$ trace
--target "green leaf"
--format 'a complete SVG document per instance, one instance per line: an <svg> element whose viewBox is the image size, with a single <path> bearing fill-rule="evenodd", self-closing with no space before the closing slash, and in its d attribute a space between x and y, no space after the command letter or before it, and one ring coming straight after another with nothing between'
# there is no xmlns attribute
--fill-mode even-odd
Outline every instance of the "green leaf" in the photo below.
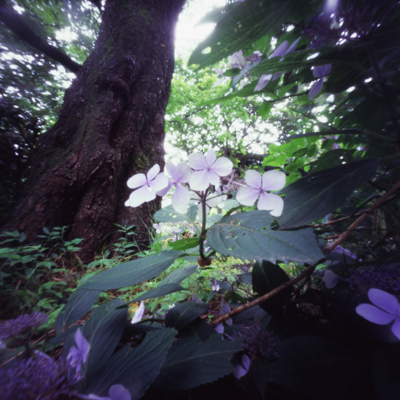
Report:
<svg viewBox="0 0 400 400"><path fill-rule="evenodd" d="M146 257L127 262L110 269L102 272L91 278L80 288L83 289L112 290L135 285L144 281L149 280L157 276L163 272L183 253L179 251L162 251L162 252Z"/></svg>
<svg viewBox="0 0 400 400"><path fill-rule="evenodd" d="M202 304L191 302L183 303L177 305L168 312L166 316L165 321L167 327L172 327L178 330L178 331L182 329L193 321L208 310L208 304Z"/></svg>
<svg viewBox="0 0 400 400"><path fill-rule="evenodd" d="M268 293L272 290L278 287L284 283L290 280L287 274L277 265L264 260L262 263L255 263L252 272L253 291L257 293L261 296ZM288 288L260 304L260 307L265 311L272 316L280 316L284 311L284 307L294 287L288 287Z"/></svg>
<svg viewBox="0 0 400 400"><path fill-rule="evenodd" d="M55 324L55 328L58 335L60 333L74 323L80 318L84 316L89 311L96 301L101 292L102 291L96 290L87 290L79 288L75 293L73 293L66 304L58 315Z"/></svg>
<svg viewBox="0 0 400 400"><path fill-rule="evenodd" d="M188 266L180 268L170 273L159 285L163 285L171 283L179 284L180 283L186 278L192 274L197 270L198 266L199 265L191 265L193 266Z"/></svg>
<svg viewBox="0 0 400 400"><path fill-rule="evenodd" d="M301 226L314 221L325 216L344 204L347 197L364 182L375 174L378 166L378 160L364 160L342 165L320 171L303 178L293 183L283 190L285 194L283 215L277 219L281 229L286 229Z"/></svg>
<svg viewBox="0 0 400 400"><path fill-rule="evenodd" d="M276 350L279 355L277 361L269 364L270 381L283 386L302 396L306 393L308 398L313 399L335 400L340 399L352 400L351 391L363 383L360 377L360 368L348 349L332 341L318 337L306 336L298 336L282 340L278 345Z"/></svg>
<svg viewBox="0 0 400 400"><path fill-rule="evenodd" d="M217 334L210 336L206 342L199 342L195 337L188 337L178 341L173 344L159 375L154 383L156 387L167 390L187 390L203 384L215 381L224 376L233 372L234 368L230 361L234 353L243 350L240 341L234 341L222 340L221 335Z"/></svg>
<svg viewBox="0 0 400 400"><path fill-rule="evenodd" d="M88 385L84 391L87 394L94 393L99 396L108 396L108 389L114 384L122 384L131 394L133 399L139 399L157 376L176 333L174 329L167 328L155 331L148 332L141 344L132 350L127 346L119 351L107 362L106 366Z"/></svg>
<svg viewBox="0 0 400 400"><path fill-rule="evenodd" d="M273 220L269 213L265 211L250 211L224 217L220 222L209 229L207 235L207 244L216 251L225 256L231 256L239 258L243 260L254 260L261 261L266 260L274 263L278 260L284 262L292 261L312 264L324 257L317 244L315 237L311 229L305 229L293 232L274 230L269 228Z"/></svg>
<svg viewBox="0 0 400 400"><path fill-rule="evenodd" d="M193 248L199 245L199 238L186 238L173 242L169 242L168 245L170 247L174 250L178 250L183 251Z"/></svg>
<svg viewBox="0 0 400 400"><path fill-rule="evenodd" d="M132 302L136 302L147 299L151 298L155 298L164 296L178 291L185 290L183 287L177 284L173 283L170 283L166 284L159 284L159 286L155 288L149 290L145 293L134 299Z"/></svg>

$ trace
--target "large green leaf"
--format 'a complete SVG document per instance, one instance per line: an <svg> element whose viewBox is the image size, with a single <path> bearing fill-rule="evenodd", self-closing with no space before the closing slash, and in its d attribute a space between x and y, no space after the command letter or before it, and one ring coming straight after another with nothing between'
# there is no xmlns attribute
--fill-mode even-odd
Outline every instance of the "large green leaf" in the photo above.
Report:
<svg viewBox="0 0 400 400"><path fill-rule="evenodd" d="M110 290L135 285L144 281L149 280L157 276L163 272L183 253L179 251L163 251L154 255L138 259L121 264L113 268L100 273L90 279L78 290L85 289Z"/></svg>
<svg viewBox="0 0 400 400"><path fill-rule="evenodd" d="M160 284L155 288L149 290L145 293L134 299L133 302L136 302L151 298L155 298L164 296L178 291L185 290L183 287L177 284L173 283L170 283L166 284Z"/></svg>
<svg viewBox="0 0 400 400"><path fill-rule="evenodd" d="M85 389L85 393L89 394L93 393L99 396L108 396L108 389L115 384L122 384L130 391L133 400L139 399L157 376L176 333L174 329L167 328L147 333L142 343L132 350L127 346L119 351L107 362L106 367L95 376Z"/></svg>
<svg viewBox="0 0 400 400"><path fill-rule="evenodd" d="M57 334L58 334L65 329L82 317L89 311L96 301L102 291L96 290L86 290L80 288L69 298L67 303L58 315L55 323L55 327Z"/></svg>
<svg viewBox="0 0 400 400"><path fill-rule="evenodd" d="M213 382L224 376L233 372L234 368L230 361L234 353L243 350L240 341L234 341L222 340L221 335L217 334L210 336L206 342L199 342L195 337L188 337L178 341L173 344L159 375L154 383L156 387L168 390L187 390L205 383Z"/></svg>
<svg viewBox="0 0 400 400"><path fill-rule="evenodd" d="M278 260L284 262L293 261L303 263L313 263L324 257L317 244L315 237L311 229L305 229L294 232L271 230L270 226L273 220L269 213L265 211L250 211L224 217L220 222L209 229L207 235L207 244L222 255L235 257L245 260L256 260L258 261L267 260L274 263Z"/></svg>
<svg viewBox="0 0 400 400"><path fill-rule="evenodd" d="M378 166L378 160L363 160L357 162L341 165L311 174L293 183L283 190L285 194L284 207L283 214L278 220L281 229L291 228L301 226L323 217L344 204L348 196L359 186L374 175Z"/></svg>
<svg viewBox="0 0 400 400"><path fill-rule="evenodd" d="M247 48L259 38L271 32L278 33L282 28L282 24L287 23L289 19L292 23L301 20L304 10L309 8L311 1L289 0L283 0L278 2L274 0L248 0L245 2L238 3L236 7L228 7L223 10L223 16L219 19L215 28L211 35L198 45L192 54L189 60L189 64L196 64L201 68L215 63L241 49Z"/></svg>
<svg viewBox="0 0 400 400"><path fill-rule="evenodd" d="M208 310L208 304L202 304L191 302L179 304L170 310L166 316L165 322L167 327L173 327L178 330L178 331L182 329Z"/></svg>
<svg viewBox="0 0 400 400"><path fill-rule="evenodd" d="M199 238L186 238L173 242L169 242L168 245L171 248L175 250L185 251L185 250L193 248L199 245Z"/></svg>

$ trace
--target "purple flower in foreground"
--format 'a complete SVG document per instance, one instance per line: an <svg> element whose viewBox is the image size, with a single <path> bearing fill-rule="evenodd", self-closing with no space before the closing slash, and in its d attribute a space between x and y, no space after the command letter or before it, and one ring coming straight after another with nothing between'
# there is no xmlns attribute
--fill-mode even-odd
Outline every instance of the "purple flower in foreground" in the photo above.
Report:
<svg viewBox="0 0 400 400"><path fill-rule="evenodd" d="M83 377L82 370L83 364L85 364L90 350L90 345L81 332L80 328L78 328L74 336L76 346L71 346L67 358L67 362L70 366L76 370L76 374L80 377Z"/></svg>
<svg viewBox="0 0 400 400"><path fill-rule="evenodd" d="M382 290L374 288L371 288L368 292L368 296L370 300L374 305L364 303L357 306L356 311L359 315L371 322L380 325L386 325L392 322L394 322L391 328L394 335L400 340L400 305L398 299L394 296Z"/></svg>
<svg viewBox="0 0 400 400"><path fill-rule="evenodd" d="M127 186L132 189L137 189L133 192L132 192L128 200L125 202L125 206L136 207L146 202L149 202L155 199L156 193L162 190L167 187L169 182L167 177L162 173L158 173L160 172L160 168L158 164L155 164L148 172L146 176L142 173L136 174L130 178L127 182Z"/></svg>
<svg viewBox="0 0 400 400"><path fill-rule="evenodd" d="M215 150L210 149L205 155L197 153L191 154L189 157L189 166L196 171L192 173L189 184L192 190L206 190L210 184L217 186L221 177L229 175L231 172L234 164L228 159L224 157L217 159Z"/></svg>
<svg viewBox="0 0 400 400"><path fill-rule="evenodd" d="M252 206L258 199L257 208L260 210L266 210L270 211L271 215L278 217L282 214L284 202L282 198L275 194L267 193L271 190L280 190L285 186L286 180L286 175L281 171L272 170L266 172L261 178L261 174L258 171L248 170L245 175L245 180L246 186L239 189L236 198L239 203L246 206Z"/></svg>
<svg viewBox="0 0 400 400"><path fill-rule="evenodd" d="M143 301L141 301L139 306L136 310L134 315L131 321L131 324L133 324L141 321L143 317L144 311L145 310Z"/></svg>
<svg viewBox="0 0 400 400"><path fill-rule="evenodd" d="M35 312L31 314L24 314L15 319L7 320L1 323L0 324L0 340L6 340L8 339L24 333L32 329L36 329L46 322L48 318L46 315L41 312Z"/></svg>
<svg viewBox="0 0 400 400"><path fill-rule="evenodd" d="M234 375L236 379L240 379L245 375L248 373L250 366L251 362L249 358L245 353L242 357L241 364L239 364L235 367L234 374Z"/></svg>
<svg viewBox="0 0 400 400"><path fill-rule="evenodd" d="M313 71L313 75L315 78L319 78L313 85L310 90L309 93L309 100L313 100L316 96L322 89L323 85L323 78L329 74L331 70L332 66L332 64L324 64L326 65L322 65L314 67Z"/></svg>
<svg viewBox="0 0 400 400"><path fill-rule="evenodd" d="M79 396L84 399L99 400L131 400L132 398L130 393L124 386L120 384L115 384L117 385L112 385L109 390L109 397L101 397L94 394L90 394L87 396L83 395Z"/></svg>

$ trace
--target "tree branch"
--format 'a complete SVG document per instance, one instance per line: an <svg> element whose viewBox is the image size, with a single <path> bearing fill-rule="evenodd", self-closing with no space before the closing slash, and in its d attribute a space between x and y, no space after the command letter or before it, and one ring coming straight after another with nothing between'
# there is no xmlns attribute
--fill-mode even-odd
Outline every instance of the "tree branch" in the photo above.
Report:
<svg viewBox="0 0 400 400"><path fill-rule="evenodd" d="M72 60L67 54L55 47L45 42L29 25L25 18L10 7L3 4L0 7L0 21L10 30L21 39L28 44L62 65L69 70L76 73L81 69L81 65Z"/></svg>

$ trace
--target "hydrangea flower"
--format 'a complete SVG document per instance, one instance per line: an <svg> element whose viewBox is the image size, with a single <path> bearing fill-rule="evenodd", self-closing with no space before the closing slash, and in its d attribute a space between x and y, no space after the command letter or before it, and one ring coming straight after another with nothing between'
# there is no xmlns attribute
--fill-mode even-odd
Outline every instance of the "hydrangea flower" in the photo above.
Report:
<svg viewBox="0 0 400 400"><path fill-rule="evenodd" d="M205 200L206 210L206 214L208 214L211 208L216 207L221 203L222 203L226 200L227 196L223 195L222 196L215 193L208 193ZM197 203L198 207L198 212L197 216L200 221L202 218L202 201L200 196L196 193L195 192L192 196L192 200L193 200ZM204 191L202 194L204 195Z"/></svg>
<svg viewBox="0 0 400 400"><path fill-rule="evenodd" d="M48 318L43 312L35 312L31 314L24 314L14 319L3 321L5 322L0 323L0 340L3 341L28 332L33 329L36 329L46 322L47 322Z"/></svg>
<svg viewBox="0 0 400 400"><path fill-rule="evenodd" d="M198 153L191 154L188 161L189 165L193 170L189 183L192 190L197 190L202 191L208 188L210 184L217 186L221 177L228 176L231 172L234 164L228 159L224 157L217 159L215 150L210 149L205 155Z"/></svg>
<svg viewBox="0 0 400 400"><path fill-rule="evenodd" d="M261 174L258 171L248 170L245 175L245 180L246 186L240 188L237 193L236 200L241 204L247 206L253 206L258 199L257 208L260 210L268 210L273 216L278 217L282 214L284 202L282 198L275 194L268 193L268 191L281 189L285 186L286 180L286 175L281 171L272 170L266 172L261 178Z"/></svg>
<svg viewBox="0 0 400 400"><path fill-rule="evenodd" d="M165 167L166 173L170 178L168 186L162 191L157 193L158 195L162 196L167 193L172 186L176 187L172 196L172 206L178 213L185 214L187 210L188 203L190 199L190 193L188 188L181 184L188 183L191 175L191 170L186 162L182 162L176 165L171 162L167 162Z"/></svg>
<svg viewBox="0 0 400 400"><path fill-rule="evenodd" d="M361 316L371 322L380 325L385 325L394 322L391 328L394 335L400 340L400 305L398 299L394 296L382 290L374 288L371 288L368 292L368 296L373 305L365 303L361 304L356 307L356 312Z"/></svg>
<svg viewBox="0 0 400 400"><path fill-rule="evenodd" d="M90 349L90 345L81 332L80 328L78 328L74 336L76 346L71 346L67 358L67 363L73 368L75 368L77 376L82 377L82 366L86 363L87 359Z"/></svg>
<svg viewBox="0 0 400 400"><path fill-rule="evenodd" d="M313 85L310 90L308 95L310 100L313 100L316 96L322 89L323 85L323 78L329 74L331 70L332 66L332 64L324 64L326 65L322 65L314 67L313 71L313 75L315 78L319 78Z"/></svg>
<svg viewBox="0 0 400 400"><path fill-rule="evenodd" d="M131 400L132 398L130 393L123 385L119 384L115 384L110 387L109 392L109 397L101 397L94 394L90 394L87 396L81 396L83 395L79 396L84 399L101 400Z"/></svg>
<svg viewBox="0 0 400 400"><path fill-rule="evenodd" d="M236 379L240 379L245 375L248 373L250 366L251 362L249 358L245 353L242 357L241 364L239 364L235 367L234 371L234 375Z"/></svg>
<svg viewBox="0 0 400 400"><path fill-rule="evenodd" d="M326 270L323 275L322 280L325 284L326 288L329 289L333 288L336 286L340 279L334 272L330 270Z"/></svg>
<svg viewBox="0 0 400 400"><path fill-rule="evenodd" d="M241 50L234 53L230 56L228 56L228 69L233 68L243 68L246 64L245 59L243 55L243 51Z"/></svg>
<svg viewBox="0 0 400 400"><path fill-rule="evenodd" d="M158 164L156 164L148 171L147 175L142 173L136 174L130 178L127 182L127 186L132 189L137 189L131 193L129 199L125 202L125 206L136 207L146 202L149 202L155 199L156 193L164 189L168 186L169 182L168 178L162 173L160 173L160 168Z"/></svg>
<svg viewBox="0 0 400 400"><path fill-rule="evenodd" d="M139 306L136 310L134 315L131 321L131 324L133 324L141 321L143 317L144 311L144 305L143 301L141 301Z"/></svg>

